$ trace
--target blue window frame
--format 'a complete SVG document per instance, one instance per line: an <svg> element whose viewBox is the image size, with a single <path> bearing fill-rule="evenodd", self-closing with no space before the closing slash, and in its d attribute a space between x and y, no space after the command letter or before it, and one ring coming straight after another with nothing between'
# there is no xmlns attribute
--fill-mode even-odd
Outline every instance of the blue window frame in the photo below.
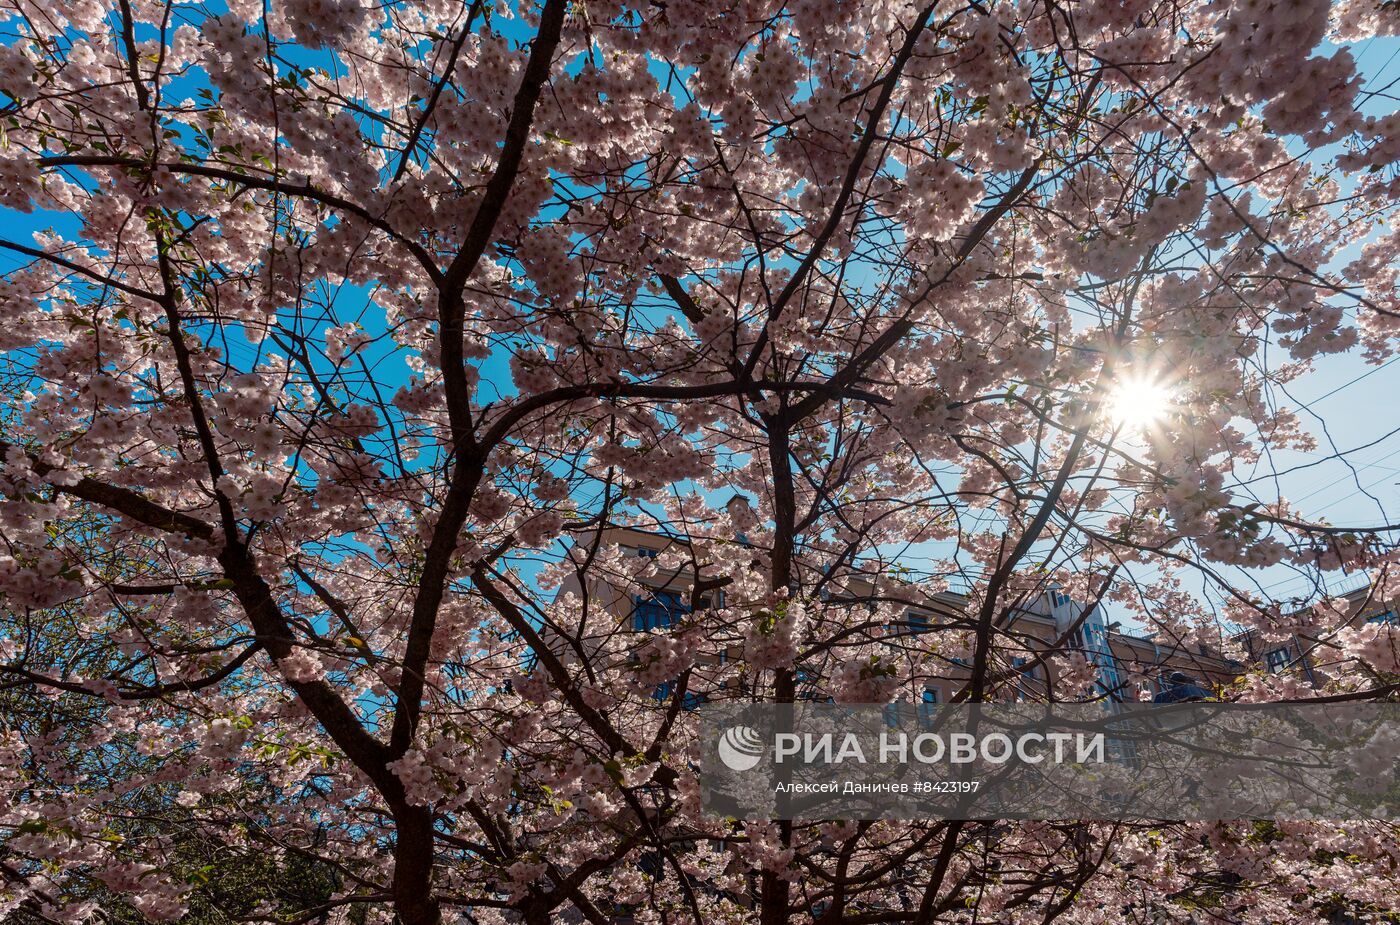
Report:
<svg viewBox="0 0 1400 925"><path fill-rule="evenodd" d="M914 633L926 632L930 628L929 623L929 617L927 613L916 611L909 611L906 615L906 622L908 631Z"/></svg>
<svg viewBox="0 0 1400 925"><path fill-rule="evenodd" d="M1265 666L1269 673L1278 673L1283 671L1293 662L1293 654L1289 645L1266 652L1264 658Z"/></svg>
<svg viewBox="0 0 1400 925"><path fill-rule="evenodd" d="M682 699L682 708L689 711L697 709L706 699L704 695L688 689ZM672 696L675 685L671 680L659 684L652 694L653 699L664 702Z"/></svg>
<svg viewBox="0 0 1400 925"><path fill-rule="evenodd" d="M922 728L931 728L939 699L939 690L935 688L925 688L921 695L921 701L918 707L918 722Z"/></svg>
<svg viewBox="0 0 1400 925"><path fill-rule="evenodd" d="M683 601L677 592L657 591L649 597L634 597L634 608L632 616L633 628L638 631L644 631L665 629L675 624L683 616L689 612L689 608Z"/></svg>
<svg viewBox="0 0 1400 925"><path fill-rule="evenodd" d="M1016 656L1012 658L1012 666L1020 672L1015 688L1015 697L1017 701L1024 701L1029 693L1034 687L1037 677L1037 669L1033 667L1027 668L1028 658Z"/></svg>
<svg viewBox="0 0 1400 925"><path fill-rule="evenodd" d="M1366 619L1365 623L1376 623L1393 624L1397 623L1397 613L1394 609L1370 616Z"/></svg>
<svg viewBox="0 0 1400 925"><path fill-rule="evenodd" d="M920 695L919 702L914 705L914 714L918 726L923 729L933 729L935 714L940 698L940 689L930 687L923 690Z"/></svg>

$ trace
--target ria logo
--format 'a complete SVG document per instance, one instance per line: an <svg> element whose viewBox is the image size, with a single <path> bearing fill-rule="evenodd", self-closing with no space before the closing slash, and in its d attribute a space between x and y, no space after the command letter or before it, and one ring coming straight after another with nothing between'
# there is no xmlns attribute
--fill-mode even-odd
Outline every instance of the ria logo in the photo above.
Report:
<svg viewBox="0 0 1400 925"><path fill-rule="evenodd" d="M728 729L721 737L717 747L718 754L724 765L734 771L741 772L753 769L762 759L764 748L760 734L750 727L743 725L737 725Z"/></svg>

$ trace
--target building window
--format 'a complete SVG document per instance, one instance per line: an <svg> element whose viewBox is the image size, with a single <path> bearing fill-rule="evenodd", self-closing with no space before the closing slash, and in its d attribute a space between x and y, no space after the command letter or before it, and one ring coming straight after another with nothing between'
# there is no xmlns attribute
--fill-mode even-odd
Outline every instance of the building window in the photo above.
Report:
<svg viewBox="0 0 1400 925"><path fill-rule="evenodd" d="M906 615L906 622L908 631L912 633L926 632L929 628L929 619L927 613L915 611L909 611Z"/></svg>
<svg viewBox="0 0 1400 925"><path fill-rule="evenodd" d="M1290 647L1286 646L1265 652L1264 661L1268 673L1278 673L1284 671L1293 661Z"/></svg>
<svg viewBox="0 0 1400 925"><path fill-rule="evenodd" d="M1367 618L1365 622L1369 624L1393 624L1397 623L1397 613L1394 609L1373 615Z"/></svg>
<svg viewBox="0 0 1400 925"><path fill-rule="evenodd" d="M716 591L712 593L707 592L700 595L697 601L697 605L699 609L719 609L724 607L724 598L723 591Z"/></svg>
<svg viewBox="0 0 1400 925"><path fill-rule="evenodd" d="M706 699L704 695L688 689L682 697L682 709L692 711L698 708ZM671 698L675 687L674 681L666 681L657 686L652 695L654 699L664 702Z"/></svg>
<svg viewBox="0 0 1400 925"><path fill-rule="evenodd" d="M643 547L639 547L636 551L637 557L650 558L656 558L658 554L658 551L654 549Z"/></svg>
<svg viewBox="0 0 1400 925"><path fill-rule="evenodd" d="M1037 675L1035 667L1027 668L1028 659L1021 657L1012 657L1012 667L1020 671L1015 690L1015 698L1018 702L1026 700L1028 695L1034 688Z"/></svg>
<svg viewBox="0 0 1400 925"><path fill-rule="evenodd" d="M676 592L657 591L650 598L635 597L632 617L633 627L635 631L645 631L667 629L690 611Z"/></svg>
<svg viewBox="0 0 1400 925"><path fill-rule="evenodd" d="M812 700L819 677L816 672L806 667L797 667L794 671L794 683L800 694L802 700Z"/></svg>
<svg viewBox="0 0 1400 925"><path fill-rule="evenodd" d="M1050 594L1052 605L1056 607L1063 606L1070 602L1070 597L1062 592L1058 591L1051 591Z"/></svg>
<svg viewBox="0 0 1400 925"><path fill-rule="evenodd" d="M932 726L934 715L940 696L939 689L931 687L923 690L918 708L918 720L921 727L928 728Z"/></svg>

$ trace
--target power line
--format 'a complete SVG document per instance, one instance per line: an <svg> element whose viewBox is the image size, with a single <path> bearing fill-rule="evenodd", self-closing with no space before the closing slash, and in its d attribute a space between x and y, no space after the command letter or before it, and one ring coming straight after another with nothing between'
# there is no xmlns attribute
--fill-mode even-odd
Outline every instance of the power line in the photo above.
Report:
<svg viewBox="0 0 1400 925"><path fill-rule="evenodd" d="M1353 385L1381 370L1386 368L1400 360L1400 354L1384 363L1376 366L1351 380L1339 386L1319 397L1311 400L1305 404L1311 404L1320 402Z"/></svg>

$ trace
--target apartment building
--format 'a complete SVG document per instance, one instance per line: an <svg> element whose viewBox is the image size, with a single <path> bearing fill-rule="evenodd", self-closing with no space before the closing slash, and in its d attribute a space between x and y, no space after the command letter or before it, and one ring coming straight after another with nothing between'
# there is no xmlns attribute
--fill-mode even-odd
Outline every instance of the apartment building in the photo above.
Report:
<svg viewBox="0 0 1400 925"><path fill-rule="evenodd" d="M1233 641L1244 653L1249 665L1261 668L1273 674L1296 674L1312 680L1316 670L1336 658L1335 650L1326 640L1305 632L1288 633L1282 638L1266 638L1255 629L1234 635ZM1369 577L1364 574L1356 574L1342 592L1333 595L1345 603L1346 625L1353 626L1362 623L1396 623L1400 618L1400 602L1376 599ZM1307 623L1296 619L1290 622ZM1299 613L1289 615L1295 619Z"/></svg>
<svg viewBox="0 0 1400 925"><path fill-rule="evenodd" d="M1245 666L1205 647L1191 647L1163 636L1128 633L1107 622L1100 608L1083 604L1054 589L1017 605L997 628L1004 649L1021 650L1021 655L1003 656L991 668L996 698L1043 700L1054 668L1043 656L1052 650L1078 652L1097 667L1096 696L1105 700L1174 702L1207 698L1243 671ZM702 575L697 589L691 568L670 562L690 558L684 539L628 528L608 528L596 539L602 547L618 546L628 567L613 575L594 569L585 588L572 576L558 589L558 597L569 594L589 600L589 621L571 629L567 640L547 632L550 648L566 663L580 657L627 658L616 642L621 634L659 632L681 623L694 607L723 606L722 577ZM971 674L966 653L943 652L941 631L971 628L967 597L950 591L935 595L906 610L902 620L871 626L866 631L889 647L914 647L922 657L912 690L904 696L928 705L946 702L964 688ZM735 682L722 668L740 657L743 645L732 639L698 641L696 673L687 687L687 702L695 702ZM826 596L828 604L848 599L853 607L869 607L876 594L873 584L856 578ZM823 665L798 665L799 696L822 700L828 695ZM668 686L663 683L656 695L669 696ZM668 567L654 567L660 557Z"/></svg>

